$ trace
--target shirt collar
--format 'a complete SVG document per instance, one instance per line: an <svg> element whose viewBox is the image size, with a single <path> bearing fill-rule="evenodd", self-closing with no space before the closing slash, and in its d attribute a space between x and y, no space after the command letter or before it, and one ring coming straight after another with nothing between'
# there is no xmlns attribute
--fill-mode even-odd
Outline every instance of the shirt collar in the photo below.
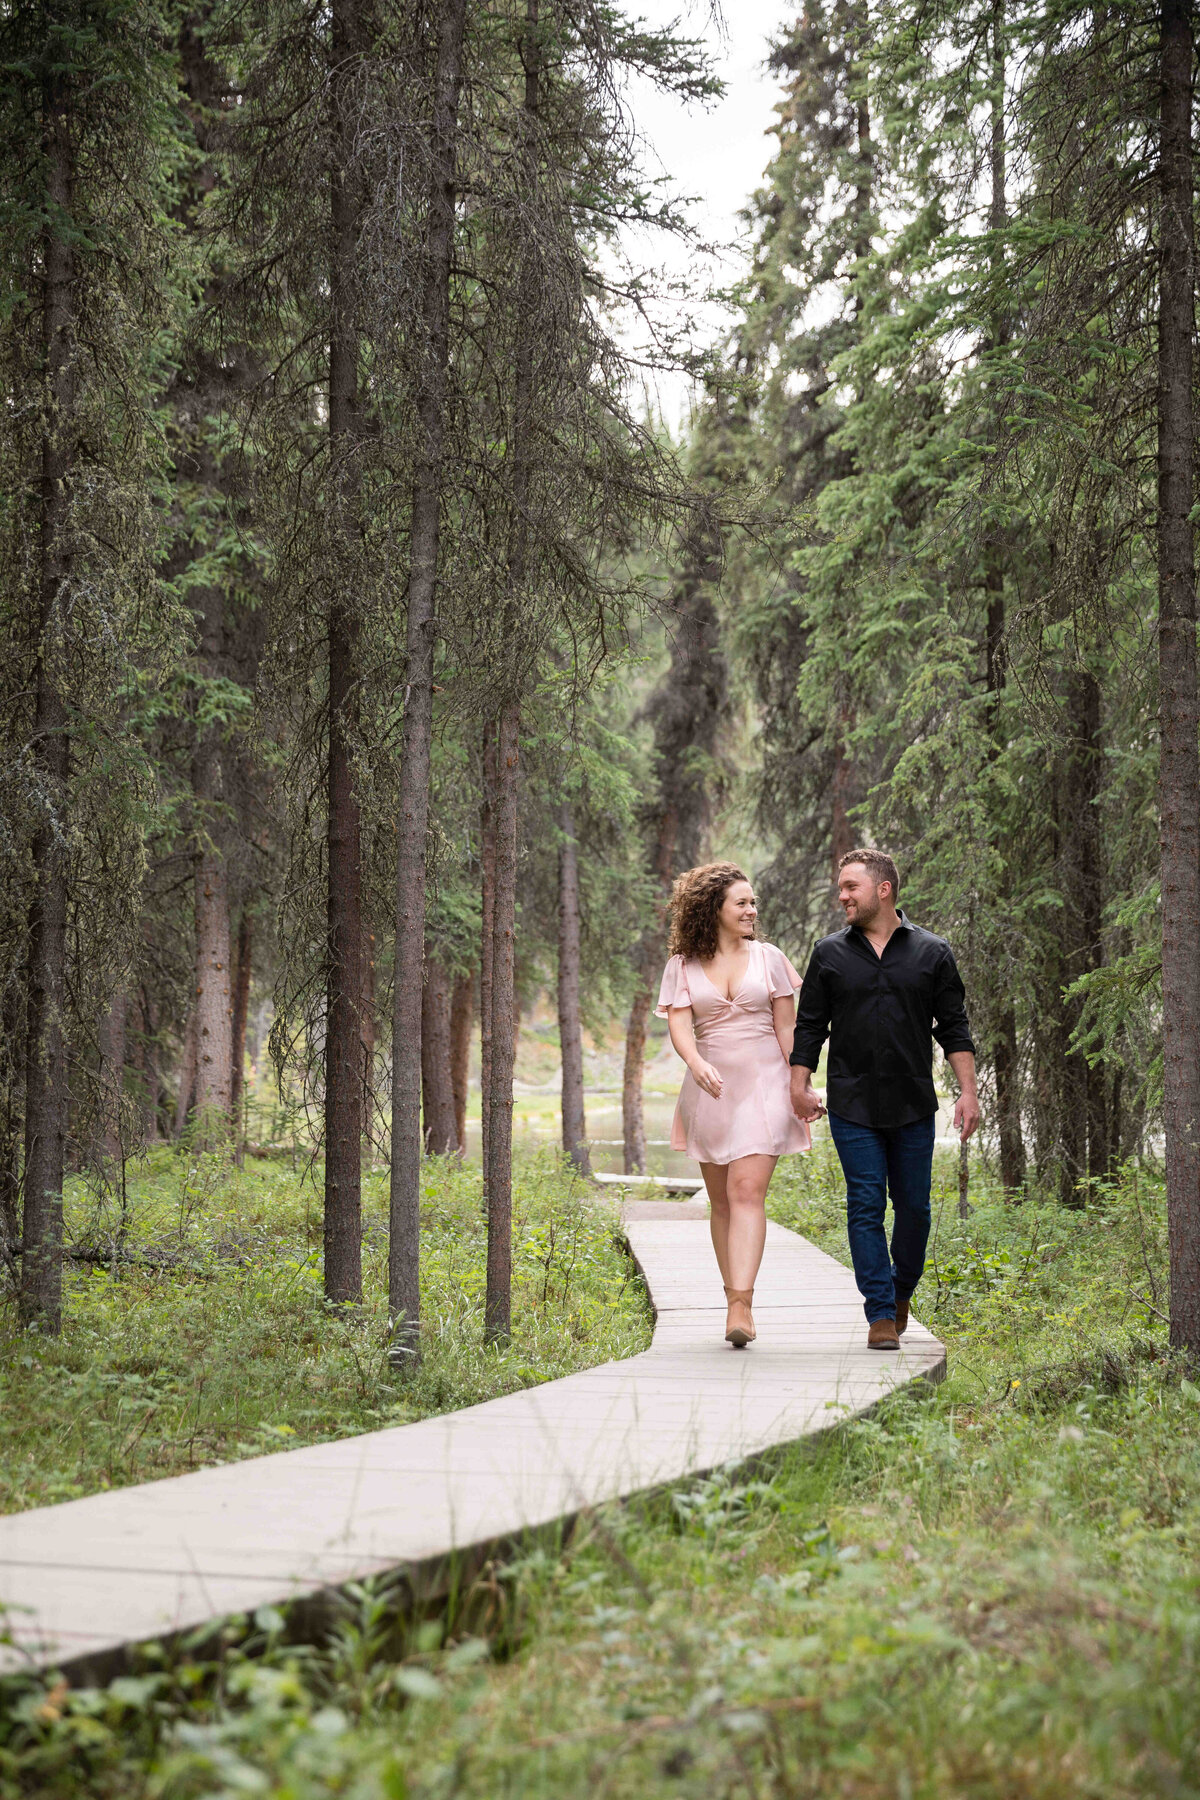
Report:
<svg viewBox="0 0 1200 1800"><path fill-rule="evenodd" d="M902 908L897 909L899 924L897 928L913 932L916 928L907 916ZM858 924L849 924L843 930L842 936L849 938L853 934L857 934L859 938L865 938L866 934Z"/></svg>

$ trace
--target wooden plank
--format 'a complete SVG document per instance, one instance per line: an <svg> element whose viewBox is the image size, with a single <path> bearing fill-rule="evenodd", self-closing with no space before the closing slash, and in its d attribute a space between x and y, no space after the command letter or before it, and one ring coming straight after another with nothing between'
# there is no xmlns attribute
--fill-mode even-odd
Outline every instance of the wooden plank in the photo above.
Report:
<svg viewBox="0 0 1200 1800"><path fill-rule="evenodd" d="M600 1172L593 1172L592 1179L600 1184L619 1186L637 1190L647 1187L657 1188L663 1191L692 1195L703 1192L703 1178L698 1176L658 1176L646 1174L624 1174Z"/></svg>
<svg viewBox="0 0 1200 1800"><path fill-rule="evenodd" d="M772 1224L754 1309L760 1338L743 1353L723 1343L724 1303L702 1206L653 1202L625 1206L625 1230L656 1307L653 1347L637 1356L420 1423L230 1464L0 1519L0 1600L14 1644L0 1651L0 1667L55 1666L89 1679L119 1667L127 1647L271 1604L312 1599L357 1579L396 1572L431 1594L456 1553L472 1567L489 1549L608 1501L756 1455L861 1412L907 1381L937 1376L944 1365L943 1347L914 1320L898 1356L867 1351L861 1303L848 1270L796 1235Z"/></svg>

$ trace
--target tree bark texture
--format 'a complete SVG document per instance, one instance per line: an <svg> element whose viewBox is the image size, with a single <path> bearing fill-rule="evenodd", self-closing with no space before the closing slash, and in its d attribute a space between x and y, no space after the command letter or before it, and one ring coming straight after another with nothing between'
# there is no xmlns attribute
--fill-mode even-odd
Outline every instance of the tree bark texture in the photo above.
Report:
<svg viewBox="0 0 1200 1800"><path fill-rule="evenodd" d="M571 806L565 803L560 807L558 821L561 838L559 853L558 1010L562 1071L561 1121L564 1152L582 1175L590 1176L591 1170L586 1131L580 1002L581 990L581 967L578 845Z"/></svg>
<svg viewBox="0 0 1200 1800"><path fill-rule="evenodd" d="M484 1336L490 1341L506 1339L511 1333L511 1281L512 1131L515 1030L515 916L519 763L519 708L511 703L501 715L497 734L496 791L493 801L495 828L495 881L489 1085L483 1099L487 1110L489 1158L486 1189L488 1234Z"/></svg>
<svg viewBox="0 0 1200 1800"><path fill-rule="evenodd" d="M645 1173L647 1168L647 1151L644 1117L643 1073L648 1023L653 1003L652 987L645 979L643 970L643 979L633 997L626 1029L622 1097L623 1134L624 1142L623 1168L626 1174Z"/></svg>
<svg viewBox="0 0 1200 1800"><path fill-rule="evenodd" d="M517 1013L515 998L515 935L520 719L520 695L511 690L498 718L492 812L495 837L495 887L493 907L489 1079L482 1101L487 1115L488 1160L485 1181L488 1227L485 1336L488 1341L506 1340L511 1330L512 1118ZM507 637L518 633L528 571L528 517L535 390L533 268L526 254L519 279L512 399L506 614ZM525 79L519 151L522 178L532 201L539 181L537 128L540 100L539 0L526 0L521 56Z"/></svg>
<svg viewBox="0 0 1200 1800"><path fill-rule="evenodd" d="M42 810L31 846L35 888L29 923L22 1256L19 1301L21 1320L54 1335L61 1329L62 1212L68 1097L65 1031L67 905L66 818L70 727L64 695L64 654L69 628L70 553L67 539L74 400L73 360L76 295L74 254L67 226L75 194L69 96L60 77L50 76L43 95L45 160L50 218L43 233L42 352L44 376L38 547L38 604L33 752Z"/></svg>
<svg viewBox="0 0 1200 1800"><path fill-rule="evenodd" d="M327 924L325 1045L324 1290L329 1302L355 1303L361 1300L361 1153L364 1119L361 1049L363 989L363 924L361 814L354 781L353 758L358 726L359 632L353 569L360 487L358 402L360 345L356 314L359 202L356 168L354 91L363 35L360 0L333 0L331 20L330 321L328 434L333 575L328 614Z"/></svg>
<svg viewBox="0 0 1200 1800"><path fill-rule="evenodd" d="M424 1147L428 1153L439 1155L453 1154L459 1147L455 1127L451 1061L451 982L444 967L427 950L422 999L422 1027L421 1038Z"/></svg>
<svg viewBox="0 0 1200 1800"><path fill-rule="evenodd" d="M235 1159L238 1168L243 1167L245 1136L245 1084L246 1032L252 968L253 920L248 907L243 907L239 921L236 970L234 983L232 1029L232 1071L230 1103Z"/></svg>
<svg viewBox="0 0 1200 1800"><path fill-rule="evenodd" d="M194 1105L204 1128L224 1137L228 1133L232 1083L232 1027L231 940L227 862L218 815L223 792L219 730L209 727L198 732L192 770L196 839L194 887L196 1076ZM204 675L215 676L221 671L223 640L223 595L218 587L204 589L200 614L201 628L200 661Z"/></svg>
<svg viewBox="0 0 1200 1800"><path fill-rule="evenodd" d="M196 1088L196 1011L193 999L185 1027L175 1108L174 1137L177 1142L182 1138L193 1106Z"/></svg>
<svg viewBox="0 0 1200 1800"><path fill-rule="evenodd" d="M701 513L689 537L681 580L673 603L674 631L669 669L644 710L653 728L655 801L643 818L650 861L658 885L660 909L664 908L675 876L701 859L713 804L713 772L719 726L727 704L728 676L713 599L721 569L721 543L717 522ZM645 1172L646 1163L643 1091L644 1053L649 1022L666 953L667 935L661 909L638 948L639 981L632 1000L627 1026L622 1099L625 1173Z"/></svg>
<svg viewBox="0 0 1200 1800"><path fill-rule="evenodd" d="M1158 466L1158 517L1157 521L1160 744L1159 802L1162 899L1164 1055L1164 1110L1170 1268L1170 1335L1173 1346L1200 1353L1200 935L1200 774L1194 542L1193 387L1195 255L1193 213L1193 153L1191 119L1194 45L1190 0L1164 0L1160 16L1161 134L1159 163Z"/></svg>
<svg viewBox="0 0 1200 1800"><path fill-rule="evenodd" d="M990 168L989 229L993 234L990 262L993 285L993 307L989 330L989 346L995 349L1009 341L1009 323L1002 301L1006 292L1004 252L1001 235L1007 222L1006 68L1007 50L1003 0L993 0L991 35ZM991 1045L1002 1185L1012 1194L1024 1187L1027 1165L1023 1132L1019 1040L1015 1007L1009 1001L1000 1005ZM990 523L984 548L986 725L991 740L988 760L994 762L1001 751L1001 703L1007 677L1005 574L1005 552L997 524ZM1001 405L993 407L993 432L999 437Z"/></svg>
<svg viewBox="0 0 1200 1800"><path fill-rule="evenodd" d="M1045 1065L1040 1090L1050 1115L1040 1128L1039 1159L1053 1158L1059 1170L1060 1197L1066 1205L1083 1205L1088 1177L1102 1172L1107 1127L1090 1131L1101 1167L1093 1168L1089 1160L1089 1134L1098 1094L1101 1110L1105 1105L1103 1069L1090 1070L1086 1056L1072 1044L1081 1016L1081 1003L1066 992L1075 981L1098 966L1101 956L1101 899L1104 877L1097 807L1101 770L1099 685L1089 671L1075 667L1067 676L1063 744L1054 769L1052 805L1056 876L1061 902L1054 957L1046 963L1045 1028L1039 1034L1035 1053Z"/></svg>
<svg viewBox="0 0 1200 1800"><path fill-rule="evenodd" d="M839 706L833 753L833 766L831 786L831 871L835 886L842 857L855 847L849 812L855 797L856 773L854 764L846 750L846 739L854 724L853 708L846 702ZM834 915L841 913L834 901Z"/></svg>
<svg viewBox="0 0 1200 1800"><path fill-rule="evenodd" d="M493 990L496 850L494 803L497 783L496 768L496 736L494 724L489 723L484 732L482 763L481 854L480 1028L481 1032L481 1146L484 1193L488 1191L490 1169L489 1098L491 1090L492 1014Z"/></svg>
<svg viewBox="0 0 1200 1800"><path fill-rule="evenodd" d="M376 939L369 927L364 931L363 950L363 991L360 1044L363 1091L364 1127L369 1142L375 1143L376 1105L375 1062L377 1035Z"/></svg>
<svg viewBox="0 0 1200 1800"><path fill-rule="evenodd" d="M0 1083L0 1261L11 1267L6 1252L20 1240L20 1195L24 1102L24 1002L23 983L11 977L5 989L0 1016L0 1047L5 1052Z"/></svg>
<svg viewBox="0 0 1200 1800"><path fill-rule="evenodd" d="M419 1232L422 969L425 929L425 896L439 544L449 369L450 313L459 99L466 0L443 0L438 14L435 89L430 132L425 258L421 324L425 347L417 409L420 427L419 463L413 489L407 615L407 681L403 720L397 870L392 1065L389 1306L407 1338L415 1342L420 1319Z"/></svg>
<svg viewBox="0 0 1200 1800"><path fill-rule="evenodd" d="M456 1146L460 1155L466 1152L467 1109L469 1090L470 1053L475 1011L474 976L469 974L459 976L454 983L451 999L450 1023L451 1082Z"/></svg>

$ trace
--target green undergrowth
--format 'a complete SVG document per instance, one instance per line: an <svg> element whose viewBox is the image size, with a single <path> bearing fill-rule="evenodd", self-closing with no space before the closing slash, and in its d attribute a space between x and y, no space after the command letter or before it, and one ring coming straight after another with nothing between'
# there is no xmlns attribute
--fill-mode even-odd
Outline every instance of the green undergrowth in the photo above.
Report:
<svg viewBox="0 0 1200 1800"><path fill-rule="evenodd" d="M340 1316L321 1299L320 1169L306 1175L283 1162L251 1158L239 1173L220 1157L159 1151L131 1175L123 1198L74 1185L68 1204L67 1239L112 1258L105 1266L69 1264L63 1336L52 1341L20 1332L10 1303L0 1310L0 1511L10 1512L217 1463L397 1424L478 1402L640 1350L649 1341L650 1321L644 1290L614 1236L613 1215L554 1153L542 1151L519 1164L514 1185L513 1332L503 1348L482 1343L486 1232L479 1170L444 1158L424 1167L422 1205L422 1356L416 1369L393 1371L387 1357L385 1176L364 1183L364 1307L353 1319Z"/></svg>
<svg viewBox="0 0 1200 1800"><path fill-rule="evenodd" d="M565 1545L542 1546L480 1582L454 1617L413 1628L400 1643L384 1591L356 1590L331 1641L319 1649L286 1644L270 1612L232 1632L225 1657L154 1662L104 1690L73 1692L51 1681L11 1684L0 1794L143 1800L317 1799L470 1800L642 1800L649 1794L700 1800L1164 1800L1200 1794L1200 1385L1163 1347L1163 1202L1158 1182L1132 1170L1076 1213L972 1192L972 1216L959 1221L954 1160L938 1169L938 1226L921 1313L949 1345L949 1377L938 1389L911 1391L761 1468L725 1471L584 1520ZM792 1168L774 1191L774 1211L842 1254L833 1170L817 1156Z"/></svg>

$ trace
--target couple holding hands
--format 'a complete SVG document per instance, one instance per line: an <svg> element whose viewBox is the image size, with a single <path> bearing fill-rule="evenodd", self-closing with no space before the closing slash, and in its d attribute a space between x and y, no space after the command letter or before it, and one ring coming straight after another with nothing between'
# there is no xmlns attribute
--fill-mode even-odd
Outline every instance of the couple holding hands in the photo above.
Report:
<svg viewBox="0 0 1200 1800"><path fill-rule="evenodd" d="M935 1038L954 1070L960 1092L953 1120L965 1142L979 1123L974 1057L960 976L947 941L915 925L898 908L899 876L893 859L876 849L856 849L841 858L837 893L847 926L817 942L802 981L783 951L755 937L757 910L753 887L736 864L721 861L680 875L672 894L670 951L657 1007L687 1068L672 1127L671 1147L699 1161L710 1203L712 1239L728 1302L726 1340L741 1349L756 1337L751 1307L765 1240L765 1197L778 1157L811 1148L810 1125L825 1113L846 1181L849 1243L872 1350L897 1351L923 1267L931 1220L930 1196L937 1099L930 1071ZM829 1047L826 1100L812 1088L812 1074L827 1036ZM883 1226L889 1193L895 1214L890 1247Z"/></svg>

